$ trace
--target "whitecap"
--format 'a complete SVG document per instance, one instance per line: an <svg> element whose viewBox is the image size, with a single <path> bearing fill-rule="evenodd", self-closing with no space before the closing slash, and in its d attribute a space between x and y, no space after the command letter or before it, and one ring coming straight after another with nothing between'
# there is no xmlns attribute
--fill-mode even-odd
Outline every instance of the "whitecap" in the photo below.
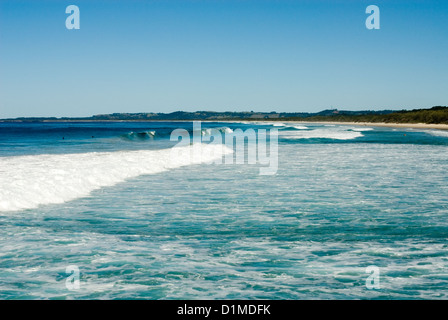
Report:
<svg viewBox="0 0 448 320"><path fill-rule="evenodd" d="M318 129L313 130L303 131L286 131L281 134L282 138L291 139L308 139L317 138L326 139L345 140L349 140L358 138L364 136L361 132L342 130Z"/></svg>
<svg viewBox="0 0 448 320"><path fill-rule="evenodd" d="M78 154L49 154L25 156L0 157L0 211L14 211L35 208L41 205L62 203L87 196L93 191L103 187L112 186L131 178L142 175L158 173L184 166L209 162L221 158L223 154L229 153L233 151L221 145L209 145L203 144L198 150L195 146L179 147L174 149L84 153Z"/></svg>
<svg viewBox="0 0 448 320"><path fill-rule="evenodd" d="M429 130L431 131L427 131L425 132L434 136L443 137L448 137L448 131L438 130Z"/></svg>
<svg viewBox="0 0 448 320"><path fill-rule="evenodd" d="M353 128L350 130L357 132L372 131L375 129L371 128Z"/></svg>

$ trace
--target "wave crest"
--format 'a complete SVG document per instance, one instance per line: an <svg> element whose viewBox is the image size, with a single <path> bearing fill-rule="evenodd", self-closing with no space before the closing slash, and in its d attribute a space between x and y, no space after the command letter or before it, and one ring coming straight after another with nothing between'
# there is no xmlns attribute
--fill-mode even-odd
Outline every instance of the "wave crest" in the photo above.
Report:
<svg viewBox="0 0 448 320"><path fill-rule="evenodd" d="M233 133L233 130L227 127L221 127L219 128L209 128L201 129L201 135L204 136L208 136L212 135L213 131L217 131L221 133Z"/></svg>
<svg viewBox="0 0 448 320"><path fill-rule="evenodd" d="M282 138L291 139L323 139L344 140L350 140L365 136L361 132L353 131L329 129L316 129L314 130L300 130L284 132L281 135Z"/></svg>
<svg viewBox="0 0 448 320"><path fill-rule="evenodd" d="M155 137L156 133L155 131L144 131L142 132L130 132L126 134L122 135L122 138L130 140L145 140L152 139Z"/></svg>
<svg viewBox="0 0 448 320"><path fill-rule="evenodd" d="M103 187L112 186L131 178L148 174L153 174L188 165L210 162L221 158L223 154L229 153L233 151L221 145L210 145L202 144L199 152L193 152L193 146L175 148L177 156L173 156L173 149L128 151L94 153L20 156L0 158L0 211L14 211L35 208L41 205L62 203L87 196L93 191Z"/></svg>

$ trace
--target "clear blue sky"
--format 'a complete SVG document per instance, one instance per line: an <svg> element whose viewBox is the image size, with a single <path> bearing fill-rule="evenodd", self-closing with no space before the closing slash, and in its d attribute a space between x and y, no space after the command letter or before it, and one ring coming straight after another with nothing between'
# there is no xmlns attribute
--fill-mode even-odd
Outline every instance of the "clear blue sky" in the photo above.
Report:
<svg viewBox="0 0 448 320"><path fill-rule="evenodd" d="M0 118L27 116L87 116L95 114L118 112L169 112L181 110L313 112L332 107L340 109L393 109L427 107L435 105L448 105L448 1L380 0L376 1L354 0L303 1L223 0L94 1L74 0L68 1L0 0ZM81 30L66 30L65 25L65 8L71 4L78 5L81 13ZM366 30L366 7L373 4L381 9L381 30Z"/></svg>

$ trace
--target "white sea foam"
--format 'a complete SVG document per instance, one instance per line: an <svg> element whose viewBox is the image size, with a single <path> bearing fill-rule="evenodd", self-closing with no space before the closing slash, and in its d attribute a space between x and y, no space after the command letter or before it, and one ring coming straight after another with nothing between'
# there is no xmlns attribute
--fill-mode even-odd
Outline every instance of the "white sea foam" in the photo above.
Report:
<svg viewBox="0 0 448 320"><path fill-rule="evenodd" d="M448 137L448 131L436 130L429 130L431 131L426 131L427 133L432 135L435 136L444 137Z"/></svg>
<svg viewBox="0 0 448 320"><path fill-rule="evenodd" d="M234 121L234 123L249 124L254 124L254 122L246 121Z"/></svg>
<svg viewBox="0 0 448 320"><path fill-rule="evenodd" d="M301 130L304 130L309 129L309 128L305 126L301 126L297 125L298 126L293 126L293 128Z"/></svg>
<svg viewBox="0 0 448 320"><path fill-rule="evenodd" d="M280 122L254 122L252 123L258 125L262 125L266 126L268 125L276 127L286 127L288 126L284 123Z"/></svg>
<svg viewBox="0 0 448 320"><path fill-rule="evenodd" d="M213 135L211 134L215 132L228 133L233 133L233 130L227 127L222 127L220 128L209 128L203 129L201 130L201 134L202 136Z"/></svg>
<svg viewBox="0 0 448 320"><path fill-rule="evenodd" d="M350 130L357 132L372 131L375 129L371 128L353 128Z"/></svg>
<svg viewBox="0 0 448 320"><path fill-rule="evenodd" d="M192 152L194 147L190 146L176 148L177 157L173 157L172 149L129 151L94 153L20 156L0 158L0 211L14 211L35 208L41 205L62 203L89 195L92 191L103 187L112 186L127 179L148 174L153 174L188 165L211 162L233 151L221 145L202 145L198 152Z"/></svg>
<svg viewBox="0 0 448 320"><path fill-rule="evenodd" d="M328 139L345 140L349 140L364 136L361 132L343 130L339 129L335 129L319 129L304 131L285 131L280 134L282 138L291 139L308 139L315 138Z"/></svg>

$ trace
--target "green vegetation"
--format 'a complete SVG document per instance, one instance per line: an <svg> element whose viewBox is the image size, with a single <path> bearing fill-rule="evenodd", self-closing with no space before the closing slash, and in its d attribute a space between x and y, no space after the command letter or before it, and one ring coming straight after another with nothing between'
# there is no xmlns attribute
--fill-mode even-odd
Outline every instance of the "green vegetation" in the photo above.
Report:
<svg viewBox="0 0 448 320"><path fill-rule="evenodd" d="M46 121L50 122L55 121L190 121L194 120L221 121L258 121L262 120L277 121L314 121L365 122L406 123L448 124L448 107L437 106L430 109L422 109L395 111L390 110L374 111L346 111L334 109L321 111L317 113L298 113L256 112L216 112L208 111L186 112L181 111L170 113L117 113L78 118L56 118L52 117L42 118L27 118L5 119L1 121L16 121L37 122Z"/></svg>
<svg viewBox="0 0 448 320"><path fill-rule="evenodd" d="M339 113L328 116L312 116L306 119L312 121L330 121L353 122L373 122L396 123L415 123L438 124L448 124L448 107L437 106L430 109L426 109L406 110L384 114L358 114L358 115Z"/></svg>

